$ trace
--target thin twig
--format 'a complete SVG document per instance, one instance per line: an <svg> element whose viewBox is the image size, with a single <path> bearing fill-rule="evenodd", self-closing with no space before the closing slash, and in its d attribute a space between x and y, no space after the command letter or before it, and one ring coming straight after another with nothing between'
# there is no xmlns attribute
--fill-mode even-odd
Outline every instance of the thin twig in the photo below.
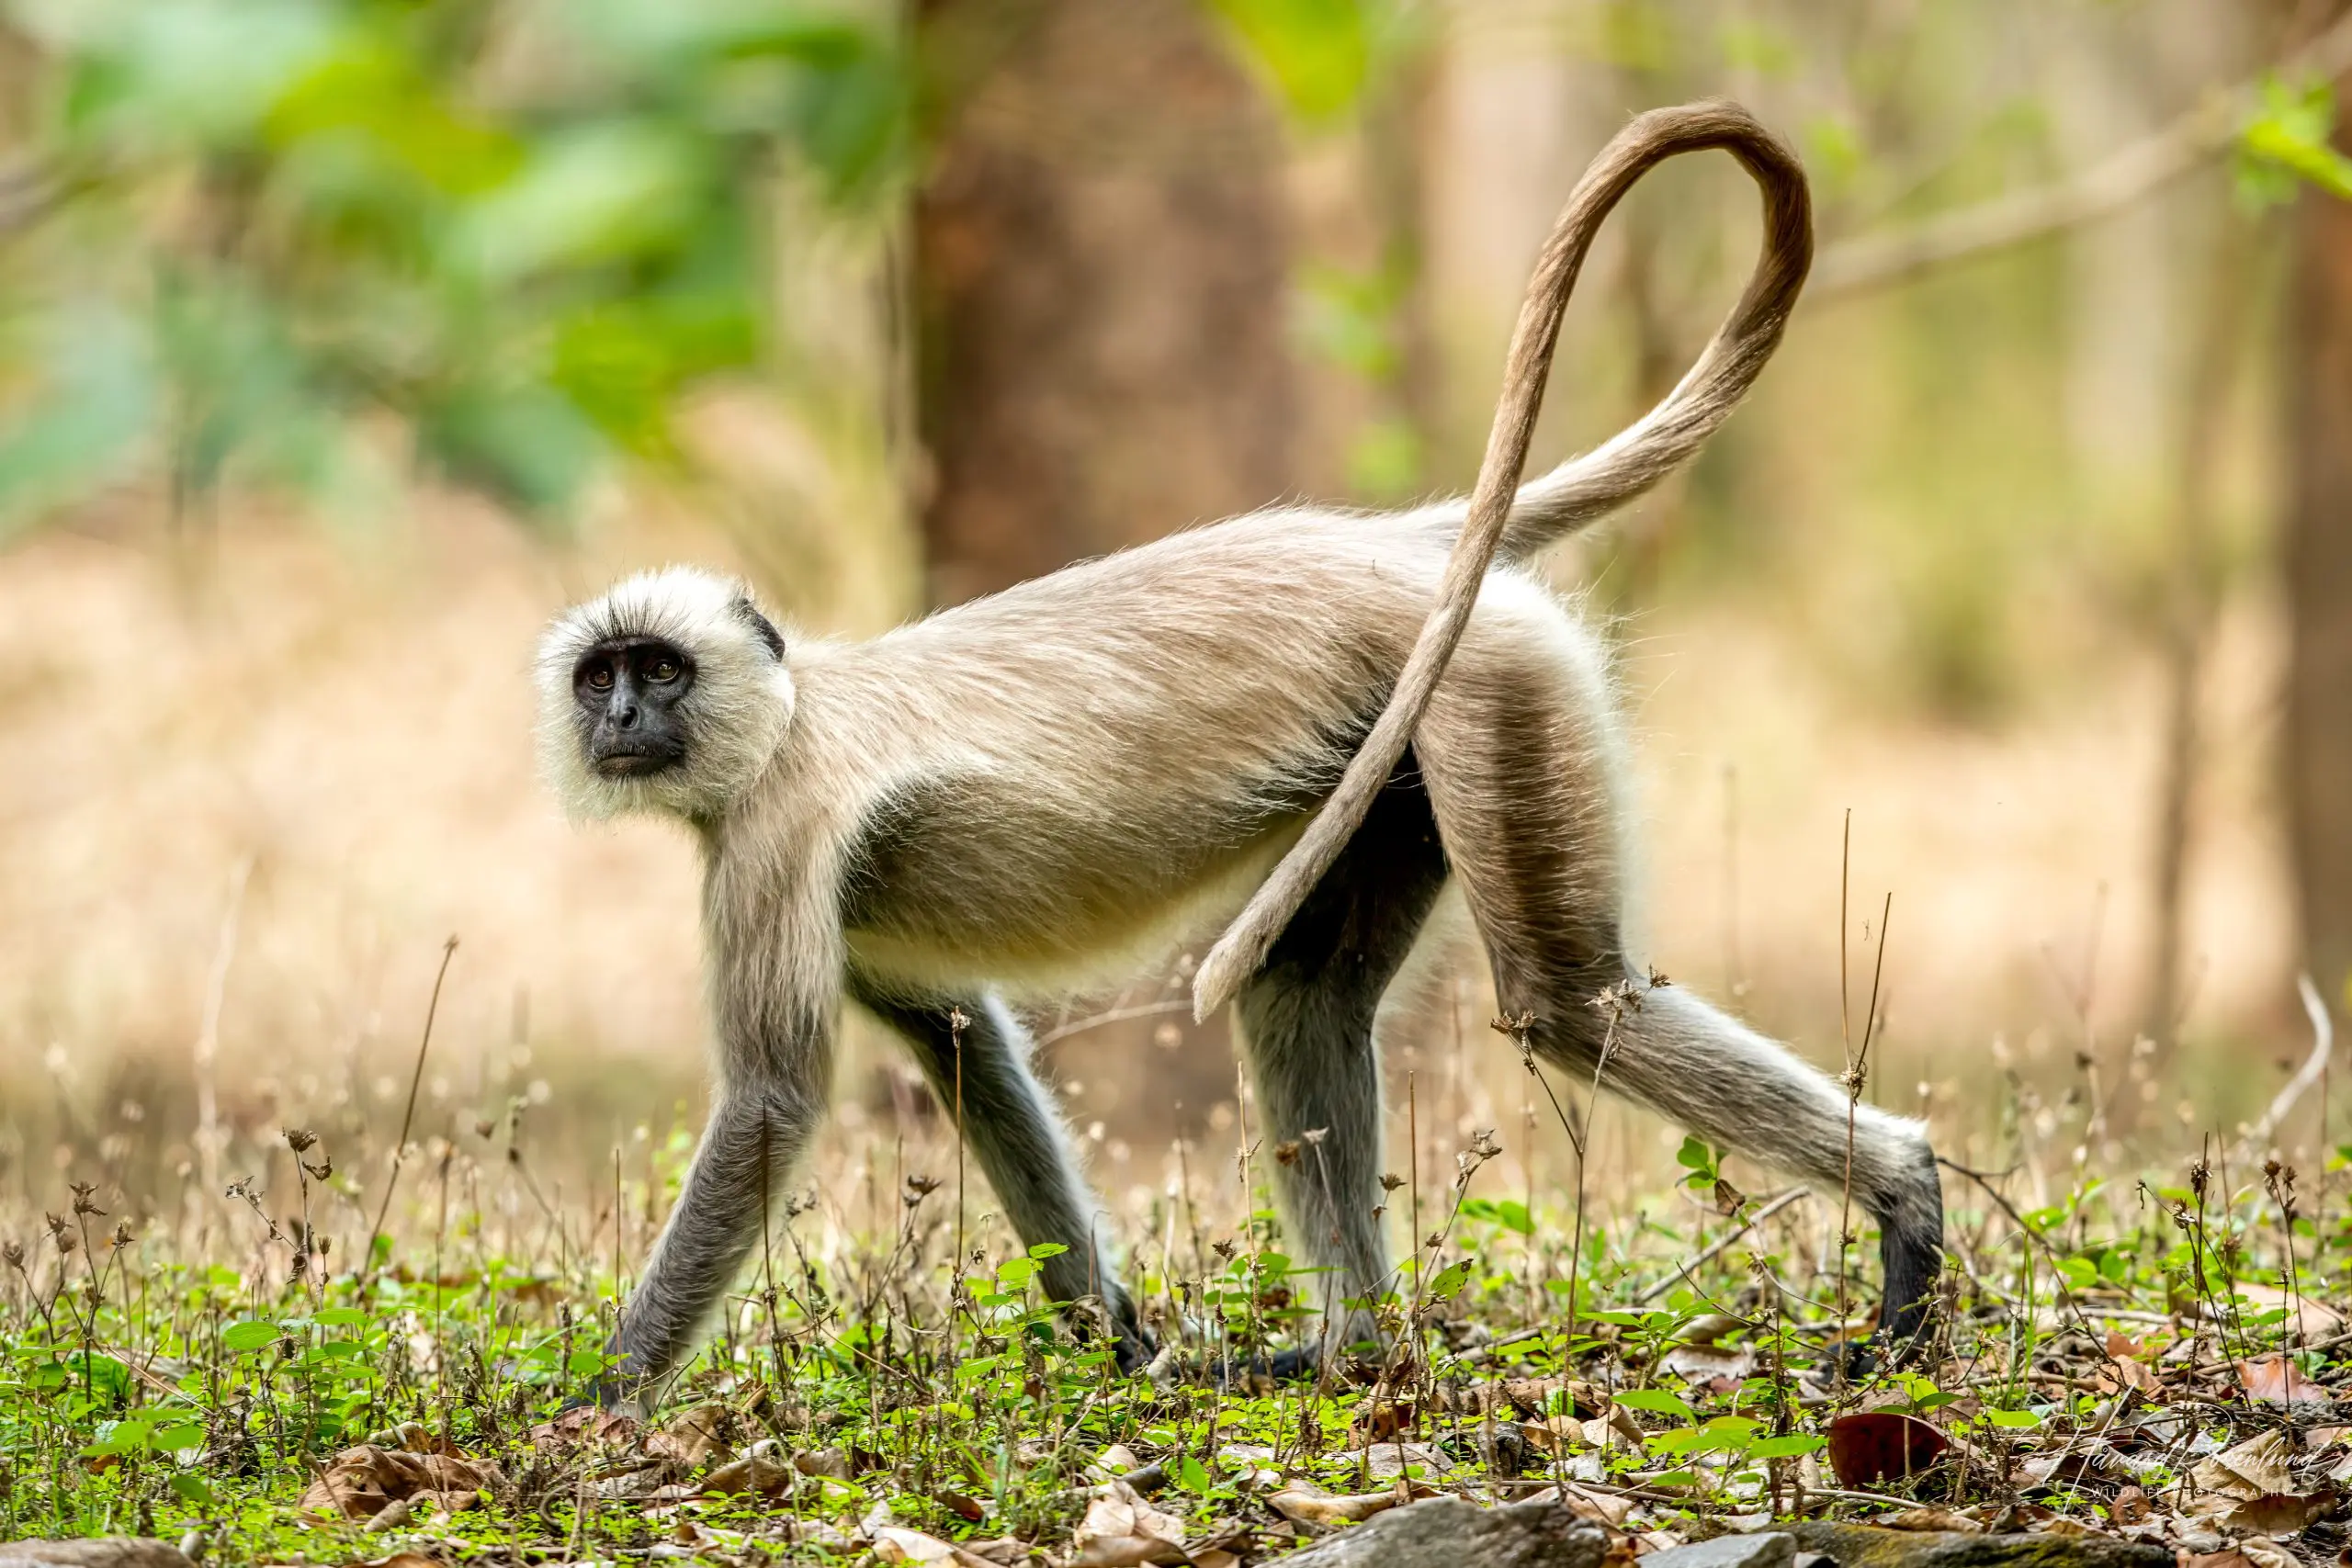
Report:
<svg viewBox="0 0 2352 1568"><path fill-rule="evenodd" d="M2231 147L2257 100L2262 81L2273 76L2333 80L2352 66L2352 14L2254 80L2206 90L2192 108L2164 128L2072 175L1905 225L1827 244L1817 254L1804 298L1815 302L1866 293L1944 265L2007 248L2089 222L2121 210L2188 175Z"/></svg>
<svg viewBox="0 0 2352 1568"><path fill-rule="evenodd" d="M1691 1272L1711 1261L1738 1239L1794 1201L1812 1195L1809 1186L1800 1185L1774 1197L1736 1227L1726 1233L1685 1263L1678 1264L1676 1274L1656 1283L1635 1297L1635 1304L1645 1305L1660 1297L1679 1281L1690 1280Z"/></svg>
<svg viewBox="0 0 2352 1568"><path fill-rule="evenodd" d="M372 1277L376 1239L381 1235L403 1163L423 1072L444 980L459 940L454 934L447 938L428 1005L400 1133L394 1147L391 1168L379 1212L368 1235L359 1280L363 1288Z"/></svg>
<svg viewBox="0 0 2352 1568"><path fill-rule="evenodd" d="M2241 1144L2255 1146L2267 1141L2292 1111L2301 1095L2324 1073L2330 1062L2334 1037L2333 1022L2328 1009L2308 971L2298 976L2298 991L2313 1032L2313 1047L2300 1069L2283 1085L2260 1120L2247 1131Z"/></svg>

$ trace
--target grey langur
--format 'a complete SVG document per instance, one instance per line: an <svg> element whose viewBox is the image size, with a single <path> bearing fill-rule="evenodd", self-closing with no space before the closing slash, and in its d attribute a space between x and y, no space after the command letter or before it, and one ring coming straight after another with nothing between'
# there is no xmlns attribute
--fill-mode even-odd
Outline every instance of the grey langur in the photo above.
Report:
<svg viewBox="0 0 2352 1568"><path fill-rule="evenodd" d="M1012 1005L1094 991L1226 925L1196 980L1202 1012L1228 1000L1272 1142L1318 1133L1315 1155L1274 1172L1295 1249L1329 1270L1339 1344L1365 1333L1390 1269L1379 1225L1382 1113L1374 1012L1446 882L1457 881L1487 953L1498 1002L1537 1059L1626 1094L1711 1140L1851 1192L1882 1226L1886 1302L1881 1333L1901 1347L1918 1333L1941 1258L1937 1163L1920 1125L1881 1111L1683 987L1654 983L1626 944L1626 740L1601 640L1525 570L1532 555L1656 483L1729 415L1776 346L1812 257L1809 194L1794 155L1736 105L1709 102L1638 117L1594 161L1540 257L1474 496L1395 513L1271 508L1081 564L856 643L786 636L738 583L689 569L636 576L557 620L539 653L544 768L574 813L664 812L699 838L715 1051L715 1103L682 1194L621 1319L606 1399L628 1398L677 1366L758 1238L770 1191L787 1176L824 1111L841 1004L854 1001L905 1039L1025 1243L1060 1243L1041 1281L1057 1300L1100 1299L1131 1365L1148 1343L1101 1242L1098 1214ZM1762 254L1743 296L1688 376L1655 409L1602 446L1519 486L1560 316L1598 224L1636 178L1669 155L1729 151L1762 189Z"/></svg>

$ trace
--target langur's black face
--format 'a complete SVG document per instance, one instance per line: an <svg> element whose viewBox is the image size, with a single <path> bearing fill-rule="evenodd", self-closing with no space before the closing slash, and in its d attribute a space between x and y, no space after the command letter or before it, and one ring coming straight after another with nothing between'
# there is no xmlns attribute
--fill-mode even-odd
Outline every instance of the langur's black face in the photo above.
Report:
<svg viewBox="0 0 2352 1568"><path fill-rule="evenodd" d="M594 771L609 777L642 777L659 773L683 761L686 750L685 724L677 705L695 682L695 666L688 656L667 641L650 637L623 637L602 642L579 661L572 675L589 762Z"/></svg>

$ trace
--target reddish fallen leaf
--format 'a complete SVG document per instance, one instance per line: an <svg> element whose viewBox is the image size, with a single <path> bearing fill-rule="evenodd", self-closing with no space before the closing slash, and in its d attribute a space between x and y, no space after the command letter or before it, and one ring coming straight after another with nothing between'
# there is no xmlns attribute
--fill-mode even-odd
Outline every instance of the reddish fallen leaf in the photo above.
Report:
<svg viewBox="0 0 2352 1568"><path fill-rule="evenodd" d="M1710 1345L1683 1344L1673 1348L1663 1358L1663 1370L1708 1393L1727 1393L1736 1391L1755 1370L1758 1360L1753 1348L1729 1348Z"/></svg>
<svg viewBox="0 0 2352 1568"><path fill-rule="evenodd" d="M2120 1487L2109 1506L2109 1519L2118 1526L2130 1526L2146 1522L2154 1517L2154 1510L2144 1490L2138 1485L2127 1484Z"/></svg>
<svg viewBox="0 0 2352 1568"><path fill-rule="evenodd" d="M1986 1528L1982 1521L1949 1510L1931 1508L1916 1508L1871 1518L1869 1523L1877 1528L1919 1532L1982 1534Z"/></svg>
<svg viewBox="0 0 2352 1568"><path fill-rule="evenodd" d="M1383 1401L1377 1404L1361 1406L1349 1425L1346 1446L1354 1449L1394 1440L1415 1426L1416 1407L1409 1402Z"/></svg>
<svg viewBox="0 0 2352 1568"><path fill-rule="evenodd" d="M1889 1411L1856 1412L1832 1419L1826 1429L1828 1454L1832 1470L1843 1485L1860 1488L1917 1474L1929 1468L1951 1445L1934 1427L1913 1416Z"/></svg>
<svg viewBox="0 0 2352 1568"><path fill-rule="evenodd" d="M531 1429L528 1437L535 1446L563 1448L586 1443L623 1443L633 1438L641 1424L634 1417L591 1406L582 1406L566 1412Z"/></svg>
<svg viewBox="0 0 2352 1568"><path fill-rule="evenodd" d="M967 1522L977 1523L986 1517L987 1509L980 1502L967 1495L950 1490L940 1490L932 1495L933 1500Z"/></svg>
<svg viewBox="0 0 2352 1568"><path fill-rule="evenodd" d="M419 1453L366 1444L338 1452L300 1502L304 1510L350 1518L369 1518L397 1502L426 1500L451 1513L479 1505L481 1491L503 1484L503 1475L495 1464L437 1453Z"/></svg>
<svg viewBox="0 0 2352 1568"><path fill-rule="evenodd" d="M2236 1504L2214 1518L2222 1529L2234 1533L2276 1537L2295 1534L2335 1512L2338 1494L2332 1485L2312 1494L2268 1494Z"/></svg>
<svg viewBox="0 0 2352 1568"><path fill-rule="evenodd" d="M2234 1363L2242 1385L2249 1397L2258 1403L2281 1406L2332 1404L2332 1397L2326 1390L2310 1379L2293 1360L2282 1355L2269 1354Z"/></svg>

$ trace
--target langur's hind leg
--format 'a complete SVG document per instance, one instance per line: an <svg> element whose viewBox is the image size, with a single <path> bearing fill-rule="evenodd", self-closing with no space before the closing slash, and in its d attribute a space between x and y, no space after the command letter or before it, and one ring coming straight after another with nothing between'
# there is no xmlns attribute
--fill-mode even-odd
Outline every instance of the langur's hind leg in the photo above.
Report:
<svg viewBox="0 0 2352 1568"><path fill-rule="evenodd" d="M907 1041L937 1100L952 1118L960 1096L966 1138L1015 1231L1028 1247L1053 1242L1068 1249L1044 1262L1040 1281L1050 1299L1067 1302L1094 1296L1102 1302L1117 1336L1119 1363L1130 1371L1148 1359L1152 1345L1099 1236L1102 1206L1080 1175L1060 1117L1030 1066L1031 1044L1026 1032L1000 999L981 995L956 1004L908 1001L853 977L850 994Z"/></svg>
<svg viewBox="0 0 2352 1568"><path fill-rule="evenodd" d="M1429 789L1468 905L1488 949L1498 1003L1546 1064L1641 1102L1716 1145L1800 1173L1826 1196L1846 1189L1880 1223L1886 1282L1882 1337L1903 1348L1917 1337L1940 1264L1941 1196L1933 1152L1920 1125L1850 1100L1829 1077L1677 986L1656 985L1627 957L1622 928L1619 736L1599 671L1566 637L1544 659L1474 659L1442 688L1419 734Z"/></svg>
<svg viewBox="0 0 2352 1568"><path fill-rule="evenodd" d="M1446 862L1415 757L1409 751L1339 859L1298 911L1236 1001L1238 1040L1256 1088L1277 1194L1294 1247L1326 1272L1314 1276L1326 1313L1322 1346L1340 1347L1374 1332L1370 1315L1341 1305L1377 1295L1389 1269L1376 1211L1383 1205L1381 1082L1373 1021L1383 993L1402 964L1446 877ZM1278 1373L1313 1363L1310 1355L1278 1361Z"/></svg>

